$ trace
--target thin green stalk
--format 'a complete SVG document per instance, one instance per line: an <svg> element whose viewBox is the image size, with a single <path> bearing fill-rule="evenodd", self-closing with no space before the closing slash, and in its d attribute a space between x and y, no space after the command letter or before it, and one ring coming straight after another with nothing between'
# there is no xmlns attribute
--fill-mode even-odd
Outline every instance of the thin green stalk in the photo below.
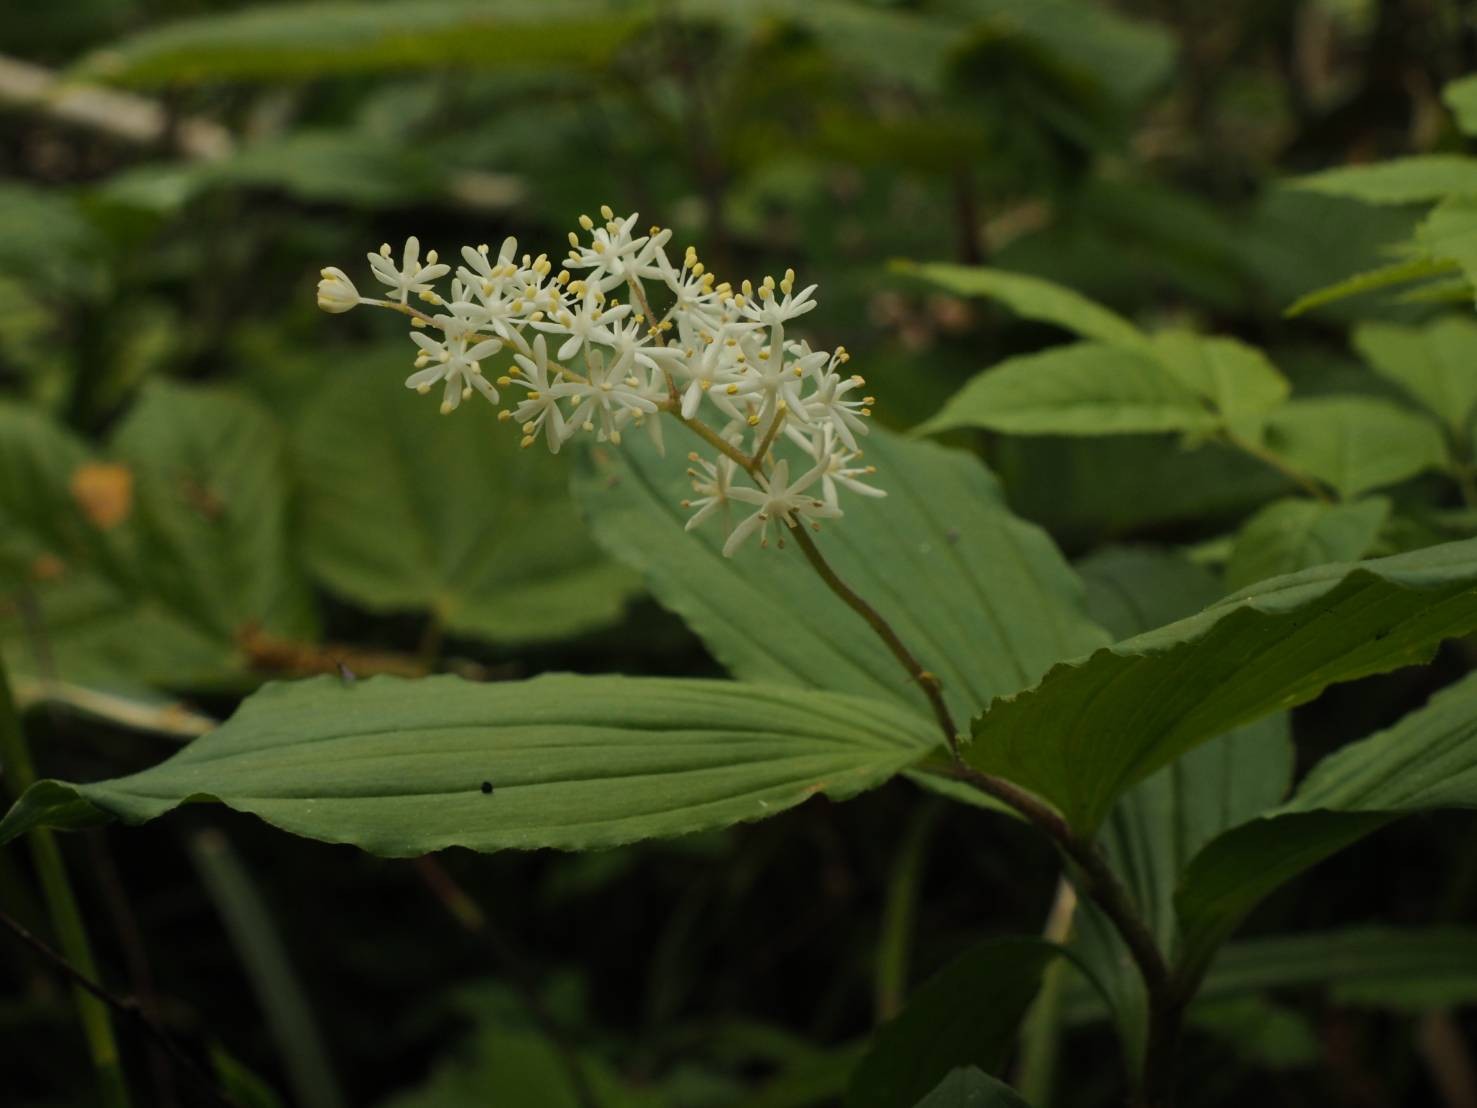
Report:
<svg viewBox="0 0 1477 1108"><path fill-rule="evenodd" d="M899 847L889 879L878 947L874 993L876 1021L880 1024L898 1014L906 997L919 891L930 838L942 810L938 803L926 803L913 819Z"/></svg>
<svg viewBox="0 0 1477 1108"><path fill-rule="evenodd" d="M88 979L97 980L99 976L81 912L65 869L63 858L52 831L38 827L27 834L35 869L62 954L71 966ZM104 1003L78 985L72 987L78 1014L97 1077L102 1108L128 1108L131 1102L109 1011ZM17 797L37 779L3 664L0 660L0 763L13 796Z"/></svg>
<svg viewBox="0 0 1477 1108"><path fill-rule="evenodd" d="M1036 1108L1048 1108L1054 1097L1060 1052L1062 1001L1065 979L1071 968L1065 959L1057 958L1046 968L1040 990L1023 1024L1021 1058L1014 1083L1025 1099ZM1043 932L1043 938L1052 943L1065 944L1071 936L1077 904L1075 887L1064 877L1059 880L1056 895Z"/></svg>
<svg viewBox="0 0 1477 1108"><path fill-rule="evenodd" d="M296 1102L306 1108L342 1108L345 1103L308 1000L295 973L269 911L250 876L225 836L215 830L197 834L190 842L191 855L215 903L261 1005L267 1026L282 1056Z"/></svg>

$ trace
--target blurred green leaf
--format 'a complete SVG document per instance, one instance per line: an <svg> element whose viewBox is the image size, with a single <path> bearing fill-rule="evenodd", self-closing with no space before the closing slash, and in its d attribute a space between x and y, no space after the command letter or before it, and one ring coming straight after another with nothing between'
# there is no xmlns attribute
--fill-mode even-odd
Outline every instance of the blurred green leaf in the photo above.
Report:
<svg viewBox="0 0 1477 1108"><path fill-rule="evenodd" d="M1384 400L1358 396L1336 396L1291 401L1269 416L1266 441L1268 448L1295 468L1328 484L1342 496L1351 498L1372 490L1399 483L1428 470L1439 470L1446 464L1447 450L1440 429L1432 420Z"/></svg>
<svg viewBox="0 0 1477 1108"><path fill-rule="evenodd" d="M1326 563L1357 561L1371 551L1389 515L1391 506L1385 498L1377 497L1335 504L1304 498L1277 500L1254 515L1237 534L1226 570L1228 587L1236 590L1265 579Z"/></svg>
<svg viewBox="0 0 1477 1108"><path fill-rule="evenodd" d="M926 1096L914 1108L1030 1108L1029 1104L1008 1086L972 1067L954 1069Z"/></svg>
<svg viewBox="0 0 1477 1108"><path fill-rule="evenodd" d="M1420 257L1398 262L1356 275L1301 295L1284 313L1293 318L1321 306L1350 297L1386 289L1413 281L1456 272L1460 267L1455 260Z"/></svg>
<svg viewBox="0 0 1477 1108"><path fill-rule="evenodd" d="M1455 194L1477 193L1477 158L1437 154L1402 157L1364 165L1340 166L1296 179L1290 182L1293 187L1344 197L1372 204L1404 204L1436 202Z"/></svg>
<svg viewBox="0 0 1477 1108"><path fill-rule="evenodd" d="M1081 342L1007 360L977 375L920 429L925 434L967 425L1016 434L1095 435L1212 430L1220 423L1201 395L1147 352L1095 342Z"/></svg>
<svg viewBox="0 0 1477 1108"><path fill-rule="evenodd" d="M1447 425L1457 443L1466 443L1477 404L1477 322L1461 316L1446 316L1419 327L1369 322L1358 327L1353 334L1353 346L1378 374L1391 380Z"/></svg>
<svg viewBox="0 0 1477 1108"><path fill-rule="evenodd" d="M1258 584L1185 619L1053 668L1035 687L994 703L975 723L965 758L979 769L1006 777L1042 795L1085 832L1096 829L1125 788L1221 733L1316 697L1328 685L1426 660L1441 640L1477 628L1477 542L1467 540L1349 566L1320 567Z"/></svg>
<svg viewBox="0 0 1477 1108"><path fill-rule="evenodd" d="M1273 1070L1282 1070L1313 1065L1320 1059L1321 1044L1308 1018L1295 1010L1271 1003L1260 997L1241 997L1233 999L1214 1001L1198 1001L1191 1006L1187 1014L1189 1025L1197 1030L1214 1036L1231 1047L1243 1063Z"/></svg>
<svg viewBox="0 0 1477 1108"><path fill-rule="evenodd" d="M546 0L534 6L509 0L401 0L381 3L282 3L198 16L132 34L84 58L72 71L77 78L136 85L176 85L248 80L276 80L338 74L477 67L499 69L510 66L588 65L601 63L641 21L642 12L599 0Z"/></svg>
<svg viewBox="0 0 1477 1108"><path fill-rule="evenodd" d="M0 824L0 844L39 824L118 818L133 824L155 818L190 800L211 799L253 814L288 832L394 857L413 856L456 845L482 851L541 848L590 849L659 836L673 836L771 816L820 792L843 798L881 783L937 745L932 728L913 714L876 700L718 681L554 675L521 682L479 685L448 676L411 681L381 676L348 685L335 676L268 685L248 698L229 721L166 761L132 776L80 786L46 782L29 791Z"/></svg>
<svg viewBox="0 0 1477 1108"><path fill-rule="evenodd" d="M1448 83L1442 90L1442 99L1452 112L1459 129L1469 135L1477 136L1477 73Z"/></svg>
<svg viewBox="0 0 1477 1108"><path fill-rule="evenodd" d="M852 497L842 524L825 528L815 540L840 577L867 598L942 682L954 713L971 715L994 697L1023 688L1056 661L1104 641L1082 612L1080 585L1046 534L1009 513L991 474L975 457L874 429L865 441L867 459L879 468L869 482L889 493L885 499ZM722 533L712 525L684 535L683 495L690 495L687 478L636 435L617 452L599 447L586 453L575 487L597 540L623 562L643 572L656 599L682 616L720 662L741 679L856 693L905 704L931 719L926 700L866 623L821 583L798 550L742 550L729 560L721 557ZM703 445L682 428L668 430L668 456Z"/></svg>
<svg viewBox="0 0 1477 1108"><path fill-rule="evenodd" d="M1469 284L1477 286L1477 196L1452 196L1436 206L1416 230L1416 244L1430 259L1455 261L1460 267Z"/></svg>
<svg viewBox="0 0 1477 1108"><path fill-rule="evenodd" d="M1185 331L1166 331L1155 334L1152 347L1162 363L1173 373L1207 400L1234 433L1254 439L1259 436L1265 418L1287 400L1290 390L1289 382L1272 364L1263 352L1233 338L1204 336Z"/></svg>
<svg viewBox="0 0 1477 1108"><path fill-rule="evenodd" d="M991 1071L1005 1063L1026 1009L1037 992L1043 970L1059 953L1056 947L1036 939L986 939L968 950L915 990L901 1014L875 1032L870 1049L855 1070L845 1101L847 1108L910 1108L958 1067L975 1066Z"/></svg>
<svg viewBox="0 0 1477 1108"><path fill-rule="evenodd" d="M1433 696L1427 705L1407 715L1393 726L1346 747L1320 762L1287 803L1214 839L1192 861L1176 899L1184 938L1182 953L1191 966L1200 966L1261 898L1297 874L1395 818L1398 813L1446 807L1477 807L1477 675L1471 675Z"/></svg>
<svg viewBox="0 0 1477 1108"><path fill-rule="evenodd" d="M982 296L997 299L1023 318L1050 323L1070 331L1085 339L1093 339L1113 345L1140 346L1146 338L1132 323L1110 310L1063 286L1030 275L989 268L936 263L921 264L899 261L892 264L896 272L920 278L961 296Z"/></svg>
<svg viewBox="0 0 1477 1108"><path fill-rule="evenodd" d="M0 610L0 637L15 673L107 688L195 687L232 679L246 664L237 643L257 632L301 640L317 631L311 595L289 554L287 444L267 412L230 391L156 384L147 389L114 436L109 461L93 458L85 446L35 413L0 407L0 572L8 598Z"/></svg>
<svg viewBox="0 0 1477 1108"><path fill-rule="evenodd" d="M448 631L500 642L547 641L614 622L638 586L632 574L604 558L585 533L569 497L567 463L543 450L521 450L515 429L497 425L489 408L439 415L436 402L404 389L390 373L390 359L370 356L359 367L334 374L298 414L295 436L304 553L312 573L333 591L374 611L422 610L431 612Z"/></svg>

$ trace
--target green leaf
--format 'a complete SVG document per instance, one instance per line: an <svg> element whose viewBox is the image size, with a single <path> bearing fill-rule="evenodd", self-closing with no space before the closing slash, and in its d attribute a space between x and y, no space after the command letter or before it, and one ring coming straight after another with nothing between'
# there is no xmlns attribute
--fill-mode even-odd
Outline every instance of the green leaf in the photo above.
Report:
<svg viewBox="0 0 1477 1108"><path fill-rule="evenodd" d="M1459 129L1468 135L1477 136L1477 74L1473 74L1448 83L1442 90L1442 99L1452 112Z"/></svg>
<svg viewBox="0 0 1477 1108"><path fill-rule="evenodd" d="M342 2L276 5L180 20L124 38L83 59L74 71L77 78L135 85L174 85L410 70L442 71L458 68L504 69L510 66L599 65L642 20L603 4L572 0L547 0L535 6L504 0L405 0L371 5Z"/></svg>
<svg viewBox="0 0 1477 1108"><path fill-rule="evenodd" d="M1390 513L1390 501L1376 497L1334 504L1303 498L1277 500L1254 515L1237 534L1226 571L1228 585L1235 590L1268 578L1326 563L1357 561L1372 549Z"/></svg>
<svg viewBox="0 0 1477 1108"><path fill-rule="evenodd" d="M1477 323L1463 316L1446 316L1419 327L1382 323L1365 323L1355 329L1352 345L1377 373L1397 384L1435 416L1444 421L1459 443L1465 443L1477 404Z"/></svg>
<svg viewBox="0 0 1477 1108"><path fill-rule="evenodd" d="M316 632L310 594L290 554L287 512L289 487L286 444L271 417L253 402L224 390L155 384L149 387L114 436L109 462L91 457L83 444L34 413L0 406L0 584L18 599L10 609L0 605L0 642L15 673L103 688L186 687L216 684L242 673L244 662L237 640L254 632L301 640Z"/></svg>
<svg viewBox="0 0 1477 1108"><path fill-rule="evenodd" d="M958 1067L975 1066L988 1071L1000 1068L1006 1060L1022 1016L1038 990L1042 971L1060 951L1050 944L1034 939L1009 938L984 940L953 961L913 993L902 1013L877 1031L870 1048L855 1071L846 1098L846 1108L910 1108Z"/></svg>
<svg viewBox="0 0 1477 1108"><path fill-rule="evenodd" d="M1010 1087L972 1067L954 1069L930 1094L916 1104L915 1108L1030 1108L1029 1104Z"/></svg>
<svg viewBox="0 0 1477 1108"><path fill-rule="evenodd" d="M1403 204L1435 202L1454 194L1477 193L1477 158L1435 154L1403 157L1366 165L1340 166L1296 179L1289 183L1294 187L1357 200L1372 204Z"/></svg>
<svg viewBox="0 0 1477 1108"><path fill-rule="evenodd" d="M1347 566L1324 566L1268 581L1214 604L1198 614L1054 668L1032 689L996 702L976 723L965 757L978 768L1014 780L1056 804L1077 828L1095 830L1124 789L1214 736L1314 698L1329 685L1427 660L1441 640L1477 629L1477 541L1468 540Z"/></svg>
<svg viewBox="0 0 1477 1108"><path fill-rule="evenodd" d="M1177 897L1185 958L1199 966L1263 896L1305 869L1390 821L1399 813L1446 807L1477 807L1477 673L1436 694L1426 706L1407 715L1394 726L1344 748L1320 762L1287 803L1214 839L1193 859Z"/></svg>
<svg viewBox="0 0 1477 1108"><path fill-rule="evenodd" d="M939 675L952 710L962 720L993 698L1029 685L1054 662L1099 645L1104 637L1082 614L1080 584L1045 533L1010 514L995 480L975 456L875 429L865 440L866 458L879 470L869 481L889 494L883 499L850 497L843 517L817 535L815 540L840 577L870 601L926 666ZM667 458L660 457L642 435L628 436L619 451L599 447L585 454L574 486L597 541L621 561L643 572L655 598L682 617L729 672L742 679L861 694L906 705L931 719L925 700L865 622L825 587L798 550L745 548L728 560L720 555L723 533L711 523L686 534L680 500L691 492L677 459L691 449L709 449L682 427L668 427Z"/></svg>
<svg viewBox="0 0 1477 1108"><path fill-rule="evenodd" d="M1448 454L1440 429L1431 419L1379 398L1349 395L1290 401L1268 417L1266 446L1293 467L1328 484L1346 499L1404 481L1425 471L1443 469Z"/></svg>
<svg viewBox="0 0 1477 1108"><path fill-rule="evenodd" d="M1453 196L1437 205L1416 230L1416 245L1431 259L1455 261L1469 283L1477 287L1477 196Z"/></svg>
<svg viewBox="0 0 1477 1108"><path fill-rule="evenodd" d="M1296 1010L1272 1003L1260 997L1244 997L1239 999L1214 1001L1197 1000L1186 1013L1189 1024L1198 1031L1215 1036L1231 1048L1243 1063L1272 1070L1282 1070L1314 1065L1321 1057L1321 1045L1308 1017Z"/></svg>
<svg viewBox="0 0 1477 1108"><path fill-rule="evenodd" d="M1247 437L1258 438L1265 418L1288 399L1290 384L1260 350L1232 338L1200 336L1188 331L1169 331L1156 334L1153 340L1155 351L1162 363L1183 382L1210 402L1216 411L1235 432Z"/></svg>
<svg viewBox="0 0 1477 1108"><path fill-rule="evenodd" d="M1413 1012L1477 1004L1477 929L1453 927L1419 928L1362 927L1340 931L1247 939L1228 944L1218 953L1200 994L1208 998L1233 997L1272 989L1325 984L1334 1004Z"/></svg>
<svg viewBox="0 0 1477 1108"><path fill-rule="evenodd" d="M380 676L347 686L334 676L267 686L249 698L228 722L163 763L131 776L82 786L42 782L0 824L0 843L36 825L81 818L74 800L132 824L153 818L189 801L213 799L304 837L350 844L384 856L411 856L458 845L478 850L607 847L644 838L678 835L772 815L817 793L846 797L888 779L936 742L926 722L888 704L851 697L725 682L557 675L516 683L478 685L448 676L412 681Z"/></svg>
<svg viewBox="0 0 1477 1108"><path fill-rule="evenodd" d="M1385 289L1412 281L1454 273L1460 268L1456 260L1423 256L1385 266L1353 276L1305 294L1288 307L1284 314L1289 317L1296 317L1313 309L1345 298Z"/></svg>
<svg viewBox="0 0 1477 1108"><path fill-rule="evenodd" d="M930 433L969 425L1014 434L1095 435L1148 433L1172 431L1209 432L1220 422L1198 391L1189 386L1147 352L1093 342L1082 342L1009 359L976 376L918 431Z"/></svg>
<svg viewBox="0 0 1477 1108"><path fill-rule="evenodd" d="M940 263L920 264L897 260L893 265L894 271L919 277L958 295L989 297L1000 301L1023 318L1054 324L1087 339L1094 339L1111 345L1142 346L1147 337L1136 327L1117 313L1068 288L1039 277L997 269Z"/></svg>
<svg viewBox="0 0 1477 1108"><path fill-rule="evenodd" d="M515 429L499 426L483 408L440 416L435 401L418 396L377 372L386 359L373 358L368 365L335 375L302 411L296 429L304 551L310 569L329 589L373 611L428 610L451 632L503 643L554 639L616 621L638 585L633 576L604 557L588 537L569 496L567 461L542 450L521 450Z"/></svg>
<svg viewBox="0 0 1477 1108"><path fill-rule="evenodd" d="M1113 808L1098 837L1104 851L1166 955L1175 947L1177 926L1173 897L1189 858L1218 833L1248 819L1283 799L1292 775L1293 751L1286 714L1279 713L1225 734L1193 750L1127 791ZM1221 586L1207 570L1171 553L1146 549L1107 549L1078 565L1088 588L1089 610L1118 637L1128 637L1193 613L1221 596ZM1146 999L1141 978L1120 938L1091 908L1086 908L1076 950L1107 995L1128 1056L1139 1060L1146 1032Z"/></svg>

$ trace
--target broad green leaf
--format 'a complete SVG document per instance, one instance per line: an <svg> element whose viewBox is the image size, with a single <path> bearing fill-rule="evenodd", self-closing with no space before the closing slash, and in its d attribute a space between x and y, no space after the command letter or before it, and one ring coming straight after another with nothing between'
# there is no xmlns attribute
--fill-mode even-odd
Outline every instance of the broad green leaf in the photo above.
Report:
<svg viewBox="0 0 1477 1108"><path fill-rule="evenodd" d="M1330 999L1336 1004L1414 1012L1477 1003L1477 930L1455 927L1412 928L1361 927L1340 931L1247 939L1227 944L1216 956L1199 995L1209 999L1238 997L1273 989L1312 985L1327 986Z"/></svg>
<svg viewBox="0 0 1477 1108"><path fill-rule="evenodd" d="M1259 437L1266 416L1287 401L1290 384L1260 350L1232 338L1203 336L1184 331L1168 331L1155 334L1153 341L1155 351L1162 363L1183 382L1206 399L1234 432L1254 439Z"/></svg>
<svg viewBox="0 0 1477 1108"><path fill-rule="evenodd" d="M878 1030L870 1048L854 1072L846 1100L846 1108L911 1108L956 1067L973 1066L986 1070L998 1069L1006 1060L1023 1014L1038 990L1042 972L1060 951L1041 940L1008 938L984 940L953 961L913 993L901 1014Z"/></svg>
<svg viewBox="0 0 1477 1108"><path fill-rule="evenodd" d="M79 78L137 85L174 85L405 70L443 71L449 68L505 68L509 66L589 65L601 63L641 21L611 5L580 0L548 0L532 6L507 0L401 0L374 4L348 3L279 4L181 20L134 34L84 58L74 71Z"/></svg>
<svg viewBox="0 0 1477 1108"><path fill-rule="evenodd" d="M1381 496L1335 504L1304 498L1291 498L1274 502L1255 514L1237 534L1226 569L1228 587L1235 590L1268 578L1326 563L1357 561L1371 551L1390 512L1390 502Z"/></svg>
<svg viewBox="0 0 1477 1108"><path fill-rule="evenodd" d="M1030 1108L1029 1104L1009 1086L972 1067L954 1069L925 1099L917 1102L915 1108Z"/></svg>
<svg viewBox="0 0 1477 1108"><path fill-rule="evenodd" d="M1477 401L1477 323L1463 316L1447 316L1422 326L1405 326L1382 323L1367 323L1355 328L1353 346L1377 373L1393 381L1447 425L1458 443L1466 443Z"/></svg>
<svg viewBox="0 0 1477 1108"><path fill-rule="evenodd" d="M316 627L308 590L289 554L286 444L268 414L246 399L221 390L152 385L121 425L107 460L91 456L83 444L35 413L0 407L0 584L7 598L0 606L0 636L9 666L19 675L108 689L137 690L140 686L187 687L219 683L244 670L239 641L258 632L291 640L311 637Z"/></svg>
<svg viewBox="0 0 1477 1108"><path fill-rule="evenodd" d="M1349 395L1290 401L1268 417L1266 446L1297 470L1315 477L1348 498L1412 478L1425 471L1442 469L1446 461L1446 446L1438 424L1426 417L1379 398Z"/></svg>
<svg viewBox="0 0 1477 1108"><path fill-rule="evenodd" d="M296 434L304 550L311 571L330 589L374 611L427 610L451 632L503 643L553 639L615 621L636 588L634 576L607 560L589 539L568 494L568 463L544 450L520 450L516 429L498 424L486 405L441 417L434 402L403 388L391 373L377 373L386 360L379 357L334 376L300 413Z"/></svg>
<svg viewBox="0 0 1477 1108"><path fill-rule="evenodd" d="M1166 955L1174 948L1177 925L1173 897L1187 862L1208 841L1226 828L1245 821L1283 798L1291 779L1293 753L1287 716L1279 713L1225 734L1193 750L1127 791L1113 808L1098 837L1102 847ZM1078 564L1088 589L1088 610L1118 638L1125 638L1192 614L1221 595L1221 586L1208 571L1172 553L1147 549L1109 548ZM1146 1001L1142 981L1117 933L1089 908L1083 910L1082 937L1076 949L1108 997L1129 1058L1137 1058L1144 1044Z"/></svg>
<svg viewBox="0 0 1477 1108"><path fill-rule="evenodd" d="M1184 957L1198 967L1263 896L1312 865L1404 813L1446 807L1477 807L1477 676L1473 674L1442 691L1393 726L1338 751L1320 762L1287 803L1214 839L1194 858L1176 898L1182 926Z"/></svg>
<svg viewBox="0 0 1477 1108"><path fill-rule="evenodd" d="M1094 435L1151 433L1172 431L1209 432L1220 423L1202 395L1146 352L1094 342L1081 342L1007 360L976 376L918 431L930 433L969 425L1014 434Z"/></svg>
<svg viewBox="0 0 1477 1108"><path fill-rule="evenodd" d="M1289 183L1296 187L1373 204L1407 204L1439 201L1452 194L1477 193L1477 158L1435 154L1409 156L1365 165L1341 166L1299 178Z"/></svg>
<svg viewBox="0 0 1477 1108"><path fill-rule="evenodd" d="M1034 688L995 702L974 725L974 739L964 753L974 766L1017 782L1053 802L1079 829L1095 830L1123 789L1219 734L1316 697L1328 685L1425 661L1441 640L1477 629L1477 540L1467 540L1348 566L1324 566L1263 582L1185 619L1052 668Z"/></svg>
<svg viewBox="0 0 1477 1108"><path fill-rule="evenodd" d="M1377 268L1306 293L1287 308L1284 314L1289 317L1295 317L1313 309L1345 298L1386 289L1413 281L1455 273L1461 266L1453 259L1427 257L1423 256Z"/></svg>
<svg viewBox="0 0 1477 1108"><path fill-rule="evenodd" d="M1029 685L1055 661L1089 650L1104 638L1082 613L1080 585L1046 534L1009 513L995 479L973 455L899 437L878 427L865 439L866 459L878 467L870 482L889 494L884 498L847 497L844 517L827 525L814 539L841 578L871 602L924 664L941 677L946 697L960 722L997 697ZM681 500L692 493L678 461L689 449L709 449L683 428L668 426L665 459L640 435L628 436L619 450L600 447L585 454L574 487L598 543L643 575L655 598L681 616L729 671L741 679L855 693L906 704L925 716L930 710L901 667L864 621L825 587L798 550L746 547L729 560L720 555L724 536L715 519L687 534Z"/></svg>
<svg viewBox="0 0 1477 1108"><path fill-rule="evenodd" d="M1416 230L1416 244L1431 259L1454 261L1460 268L1468 283L1477 286L1477 196L1452 196L1436 206Z"/></svg>
<svg viewBox="0 0 1477 1108"><path fill-rule="evenodd" d="M819 792L844 797L880 783L922 755L937 740L925 722L889 704L852 697L727 682L556 675L516 683L476 684L448 676L412 681L380 676L345 686L336 676L267 686L247 699L231 720L159 765L127 777L90 784L39 783L0 824L0 843L39 823L71 826L112 817L137 824L188 802L211 798L300 836L348 844L385 856L413 856L457 845L477 850L605 847L649 837L678 835L772 815Z"/></svg>
<svg viewBox="0 0 1477 1108"><path fill-rule="evenodd" d="M1054 324L1085 339L1093 339L1112 345L1141 346L1147 337L1136 327L1117 313L1063 286L1036 276L997 269L941 263L921 264L899 261L892 267L898 272L916 276L961 296L982 296L998 300L1023 318Z"/></svg>
<svg viewBox="0 0 1477 1108"><path fill-rule="evenodd" d="M1477 136L1477 74L1473 74L1448 83L1442 90L1442 98L1455 117L1458 128L1467 134Z"/></svg>

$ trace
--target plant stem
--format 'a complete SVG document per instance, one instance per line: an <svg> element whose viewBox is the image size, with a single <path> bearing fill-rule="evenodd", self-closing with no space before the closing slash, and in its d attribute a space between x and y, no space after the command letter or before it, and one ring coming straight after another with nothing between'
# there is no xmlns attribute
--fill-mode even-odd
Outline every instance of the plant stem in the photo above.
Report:
<svg viewBox="0 0 1477 1108"><path fill-rule="evenodd" d="M82 916L52 831L38 827L27 834L35 868L56 934L68 965L76 968L79 975L96 981L98 975ZM108 1009L103 1002L74 980L74 998L98 1081L101 1106L105 1108L126 1108L131 1102ZM0 660L0 761L10 790L17 799L37 778L22 732L20 718L11 694L4 664Z"/></svg>
<svg viewBox="0 0 1477 1108"><path fill-rule="evenodd" d="M72 982L75 988L85 992L91 1000L105 1004L126 1017L131 1017L163 1050L170 1060L191 1076L213 1102L231 1108L239 1108L239 1104L221 1089L206 1070L177 1043L172 1036L132 999L116 995L92 979L4 912L0 912L0 925Z"/></svg>
<svg viewBox="0 0 1477 1108"><path fill-rule="evenodd" d="M1282 475L1321 502L1332 503L1333 499L1317 480L1292 466L1274 452L1233 432L1225 431L1222 437L1225 442L1278 471Z"/></svg>

